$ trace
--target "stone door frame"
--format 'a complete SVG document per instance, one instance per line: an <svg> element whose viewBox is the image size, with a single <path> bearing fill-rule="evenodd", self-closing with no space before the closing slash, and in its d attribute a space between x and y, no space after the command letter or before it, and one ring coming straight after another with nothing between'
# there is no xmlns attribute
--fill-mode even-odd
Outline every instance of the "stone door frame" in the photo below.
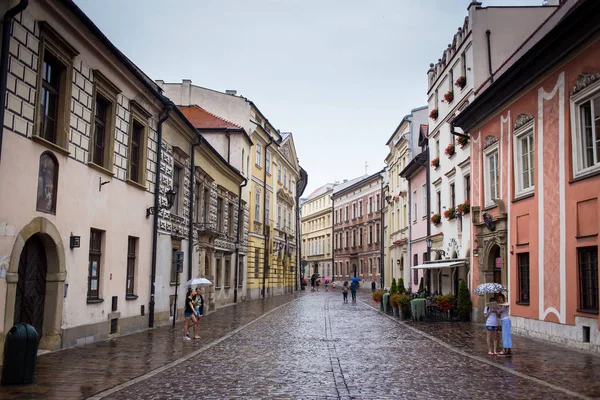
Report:
<svg viewBox="0 0 600 400"><path fill-rule="evenodd" d="M9 267L6 276L7 287L5 316L4 320L5 332L13 326L18 278L18 270L21 254L28 239L36 235L42 240L46 254L47 269L46 280L46 293L45 298L42 336L39 345L39 349L54 350L61 348L62 344L62 319L64 292L64 283L67 275L64 248L60 234L54 224L44 217L36 217L23 227L17 236L12 249Z"/></svg>

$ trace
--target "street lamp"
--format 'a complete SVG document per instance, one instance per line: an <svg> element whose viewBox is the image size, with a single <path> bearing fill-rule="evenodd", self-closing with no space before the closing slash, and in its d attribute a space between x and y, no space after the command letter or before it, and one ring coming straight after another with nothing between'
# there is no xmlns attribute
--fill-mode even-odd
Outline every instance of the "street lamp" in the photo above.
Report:
<svg viewBox="0 0 600 400"><path fill-rule="evenodd" d="M431 250L434 251L441 257L445 257L445 252L444 250L434 249L432 250L432 247L433 243L431 239L432 238L428 238L427 237L426 242L427 249L431 251Z"/></svg>
<svg viewBox="0 0 600 400"><path fill-rule="evenodd" d="M167 206L161 205L159 207L159 211L163 209L171 209L174 203L175 197L177 193L178 192L173 189L171 189L166 192L167 204ZM154 215L155 213L155 208L150 206L147 210L146 218L149 218L150 215Z"/></svg>

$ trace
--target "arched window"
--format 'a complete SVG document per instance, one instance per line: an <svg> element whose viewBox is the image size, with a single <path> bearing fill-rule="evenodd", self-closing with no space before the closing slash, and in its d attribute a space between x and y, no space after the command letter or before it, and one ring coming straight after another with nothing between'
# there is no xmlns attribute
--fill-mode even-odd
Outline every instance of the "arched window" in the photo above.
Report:
<svg viewBox="0 0 600 400"><path fill-rule="evenodd" d="M36 210L41 212L55 214L56 212L56 205L58 181L58 170L59 166L56 157L50 152L45 152L40 155L37 193Z"/></svg>

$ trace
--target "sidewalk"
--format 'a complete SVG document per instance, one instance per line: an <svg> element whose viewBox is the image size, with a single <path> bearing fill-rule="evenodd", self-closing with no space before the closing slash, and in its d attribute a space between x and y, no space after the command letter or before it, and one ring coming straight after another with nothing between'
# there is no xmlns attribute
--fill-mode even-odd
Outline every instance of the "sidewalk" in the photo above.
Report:
<svg viewBox="0 0 600 400"><path fill-rule="evenodd" d="M183 341L183 322L177 322L174 330L170 324L106 341L49 353L38 356L34 385L0 386L0 399L62 399L83 399L144 374L180 358L254 320L261 315L311 291L300 291L295 294L242 302L218 309L202 318L199 331L201 340Z"/></svg>

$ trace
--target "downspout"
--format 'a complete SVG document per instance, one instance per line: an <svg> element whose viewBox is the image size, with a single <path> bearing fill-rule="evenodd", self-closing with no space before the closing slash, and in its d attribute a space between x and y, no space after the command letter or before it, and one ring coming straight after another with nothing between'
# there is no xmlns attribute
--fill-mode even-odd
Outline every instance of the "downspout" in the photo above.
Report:
<svg viewBox="0 0 600 400"><path fill-rule="evenodd" d="M242 198L242 188L246 186L248 181L245 177L243 183L239 186L238 201L238 215L237 230L235 247L236 259L235 271L234 284L234 303L237 303L238 286L239 266L239 251L241 239L240 237L241 233L241 227L243 224Z"/></svg>
<svg viewBox="0 0 600 400"><path fill-rule="evenodd" d="M412 230L412 220L413 222L412 212L414 211L412 205L413 200L412 197L411 184L409 179L407 179L408 183L408 222L407 220L408 228L407 250L408 258L407 267L408 275L408 279L404 279L406 285L407 282L409 289L411 286L411 281L410 266L412 262L411 258L412 258L411 248L412 248L411 244L412 234L411 236Z"/></svg>
<svg viewBox="0 0 600 400"><path fill-rule="evenodd" d="M335 240L335 226L336 222L335 215L335 205L334 200L333 191L335 188L335 183L332 189L331 203L332 201L332 231L331 236L334 243L332 247L332 266L334 269L334 273L332 279L335 280L335 275L340 272L335 268L335 252L337 244L337 240Z"/></svg>
<svg viewBox="0 0 600 400"><path fill-rule="evenodd" d="M491 52L491 41L490 39L491 33L490 29L486 30L487 43L488 51L488 63L489 69L490 83L493 83L494 81L492 69Z"/></svg>
<svg viewBox="0 0 600 400"><path fill-rule="evenodd" d="M231 140L230 133L231 132L227 131L225 133L227 140L228 144L227 145L227 162L230 163L230 158L231 144Z"/></svg>
<svg viewBox="0 0 600 400"><path fill-rule="evenodd" d="M156 274L158 234L159 208L161 168L160 167L162 155L162 126L169 116L173 106L172 104L168 104L163 114L159 120L157 126L157 159L155 167L155 181L154 204L153 236L152 243L151 268L151 285L150 292L149 315L149 328L154 328L155 286Z"/></svg>
<svg viewBox="0 0 600 400"><path fill-rule="evenodd" d="M381 275L380 282L380 288L383 289L385 280L385 270L384 266L385 258L384 260L385 252L384 254L385 239L384 230L385 232L384 222L385 224L384 217L384 213L383 211L385 202L384 191L384 176L382 175L380 200L382 205L378 205L380 210L380 235L381 239L380 260ZM387 167L382 170L382 174L384 174Z"/></svg>
<svg viewBox="0 0 600 400"><path fill-rule="evenodd" d="M268 258L267 260L268 252L267 227L266 222L266 201L267 195L266 188L267 168L266 161L267 150L269 146L273 143L272 137L269 137L269 143L265 146L264 150L264 160L263 189L263 225L264 247L264 252L262 284L262 297L264 298L266 294L265 288L266 278L266 273L268 266Z"/></svg>
<svg viewBox="0 0 600 400"><path fill-rule="evenodd" d="M6 103L7 82L10 41L11 36L10 34L12 18L23 11L28 5L28 0L21 0L17 5L7 11L4 15L2 23L2 37L0 61L0 103L3 107ZM0 162L1 160L4 125L5 111L0 112Z"/></svg>
<svg viewBox="0 0 600 400"><path fill-rule="evenodd" d="M191 144L190 167L190 186L189 197L188 240L188 275L189 279L193 278L192 274L193 260L192 261L194 248L193 239L194 238L193 231L194 218L193 217L194 213L193 212L195 204L194 203L195 177L195 148L201 145L202 139L200 133L196 133L198 134L198 141Z"/></svg>
<svg viewBox="0 0 600 400"><path fill-rule="evenodd" d="M427 234L426 238L429 238L431 234L431 200L432 202L430 183L430 150L429 143L427 140L427 150L426 148L427 153L426 176L426 181L427 205L426 204L427 212L427 227L426 234ZM431 259L430 255L431 249L427 248L427 262ZM422 273L425 274L425 272Z"/></svg>

